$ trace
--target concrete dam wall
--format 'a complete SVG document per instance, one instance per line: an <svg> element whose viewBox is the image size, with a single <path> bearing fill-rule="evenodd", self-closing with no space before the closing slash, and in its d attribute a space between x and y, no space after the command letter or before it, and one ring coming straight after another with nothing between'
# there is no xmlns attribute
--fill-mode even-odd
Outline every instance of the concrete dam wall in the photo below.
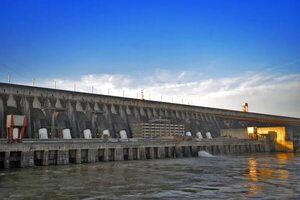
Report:
<svg viewBox="0 0 300 200"><path fill-rule="evenodd" d="M93 138L101 137L102 131L108 129L113 138L120 138L119 132L125 129L129 137L132 137L132 129L134 123L147 122L154 119L167 119L173 124L183 124L186 132L191 132L194 137L199 130L201 133L210 132L214 138L220 135L220 129L238 128L242 128L254 126L258 127L271 126L283 126L287 127L294 132L299 132L300 128L300 119L296 118L285 117L252 113L248 113L228 110L186 105L118 97L85 93L43 88L19 85L0 83L0 138L6 138L6 117L8 114L21 115L26 115L28 125L25 132L24 138L38 138L39 129L46 128L49 134L49 138L62 138L62 130L66 128L70 130L72 138L83 138L83 131L90 128Z"/></svg>

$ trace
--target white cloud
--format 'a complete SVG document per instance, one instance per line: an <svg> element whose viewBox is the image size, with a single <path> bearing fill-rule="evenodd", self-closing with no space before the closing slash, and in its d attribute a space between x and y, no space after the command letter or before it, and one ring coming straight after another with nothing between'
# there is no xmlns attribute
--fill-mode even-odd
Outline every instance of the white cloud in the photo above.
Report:
<svg viewBox="0 0 300 200"><path fill-rule="evenodd" d="M263 73L246 73L239 76L209 79L204 80L201 73L195 72L173 72L165 70L157 70L153 73L145 76L138 75L132 76L120 74L104 74L84 75L77 80L67 79L54 79L43 81L40 85L54 88L54 81L57 81L57 88L62 89L73 90L76 83L76 91L90 92L94 87L94 93L107 94L109 89L110 95L123 96L123 90L126 97L136 98L140 93L143 88L145 99L161 101L161 96L163 101L169 102L190 104L202 106L223 108L227 109L240 110L240 106L243 101L247 101L249 104L250 111L271 114L293 116L300 117L300 74L290 74L286 75L267 72Z"/></svg>

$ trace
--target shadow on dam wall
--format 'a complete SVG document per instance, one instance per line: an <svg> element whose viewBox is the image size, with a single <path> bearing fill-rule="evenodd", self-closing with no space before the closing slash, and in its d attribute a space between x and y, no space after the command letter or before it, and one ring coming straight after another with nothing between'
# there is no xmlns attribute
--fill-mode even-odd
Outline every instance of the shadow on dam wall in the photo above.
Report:
<svg viewBox="0 0 300 200"><path fill-rule="evenodd" d="M1 138L6 138L6 132L5 130L7 114L26 115L28 124L25 134L25 138L38 138L38 130L46 127L50 138L62 138L62 130L66 128L70 129L72 138L83 138L83 130L90 129L94 138L100 137L103 130L108 129L114 138L118 138L120 130L126 130L129 137L132 137L132 127L134 123L145 122L155 119L167 119L174 124L183 124L186 131L192 132L193 136L198 132L210 132L214 138L220 135L220 129L239 128L245 128L251 126L261 127L266 126L287 126L298 130L300 126L300 119L252 113L246 113L228 110L185 105L143 100L117 97L51 89L17 85L0 83L0 110Z"/></svg>

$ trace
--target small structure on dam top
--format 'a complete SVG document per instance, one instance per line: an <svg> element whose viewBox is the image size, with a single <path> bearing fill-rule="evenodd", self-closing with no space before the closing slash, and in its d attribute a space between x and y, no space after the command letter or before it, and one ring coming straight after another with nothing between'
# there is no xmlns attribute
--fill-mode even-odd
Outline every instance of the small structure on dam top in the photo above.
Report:
<svg viewBox="0 0 300 200"><path fill-rule="evenodd" d="M26 166L31 165L28 160L41 160L36 162L47 163L48 161L54 163L85 162L85 160L118 160L127 158L160 157L168 157L181 154L192 155L198 149L205 148L213 153L226 152L270 151L297 151L300 145L294 138L300 138L300 118L295 118L212 108L144 100L87 93L68 91L11 84L0 83L0 136L2 143L0 147L0 165L8 166L7 162L18 160ZM8 133L10 134L12 129L6 130L7 116L26 116L27 125L24 129L24 144L5 144ZM274 145L265 146L266 142Z"/></svg>
<svg viewBox="0 0 300 200"><path fill-rule="evenodd" d="M133 124L132 130L133 136L133 137L148 138L172 138L175 136L184 136L185 126L182 124L172 124L170 120L166 119L154 119L156 120L151 120L147 122L137 123Z"/></svg>

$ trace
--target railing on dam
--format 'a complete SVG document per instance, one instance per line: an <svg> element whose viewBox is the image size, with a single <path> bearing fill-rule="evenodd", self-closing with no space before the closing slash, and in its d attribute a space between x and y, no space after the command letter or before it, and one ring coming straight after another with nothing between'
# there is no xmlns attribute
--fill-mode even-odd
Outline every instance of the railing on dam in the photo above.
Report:
<svg viewBox="0 0 300 200"><path fill-rule="evenodd" d="M25 139L24 138L23 143L71 143L153 143L174 142L193 142L204 143L225 142L235 142L239 141L240 142L249 141L249 139L240 139L232 137L216 137L218 138L206 139L206 138L199 140L195 139L187 140L161 139L163 138L133 138L125 139L111 138L107 140L102 139L98 138L88 139L81 138L65 139L59 138L39 139ZM7 143L7 139L0 139L0 143ZM13 144L10 145L14 145L14 142ZM262 141L264 140L259 140Z"/></svg>

